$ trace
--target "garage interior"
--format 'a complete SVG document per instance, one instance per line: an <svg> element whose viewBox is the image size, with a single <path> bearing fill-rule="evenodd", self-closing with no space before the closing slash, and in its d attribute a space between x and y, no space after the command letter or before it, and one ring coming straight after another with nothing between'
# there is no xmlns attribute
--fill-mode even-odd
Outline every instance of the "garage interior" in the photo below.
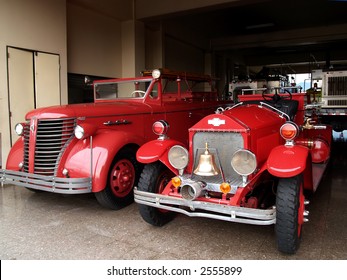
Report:
<svg viewBox="0 0 347 280"><path fill-rule="evenodd" d="M234 80L254 78L264 67L282 75L297 76L317 69L328 70L347 70L347 2L326 0L290 1L260 0L233 0L180 1L136 0L130 1L56 0L50 9L46 1L36 0L31 8L22 0L10 3L0 0L6 9L0 9L0 47L2 54L0 65L0 105L2 109L0 131L0 166L4 167L7 154L14 140L10 135L11 127L9 107L8 72L7 52L9 47L35 52L40 51L60 55L60 104L90 102L90 88L83 83L86 76L92 79L131 76L138 75L142 69L165 68L195 72L204 72L219 78L218 87L220 94L226 97L228 93L228 84ZM347 195L345 170L347 165L345 130L334 133L335 138L330 166L309 206L310 215L299 251L294 256L286 256L276 251L272 226L260 227L181 216L162 228L151 227L142 221L135 203L119 211L109 211L99 206L93 195L81 195L71 196L47 193L34 193L24 188L7 185L0 187L0 259L192 259L347 259ZM9 25L27 10L33 11L32 16L25 15L25 19L29 22L35 18L35 26L49 20L54 8L58 12L52 24L59 23L62 30L54 34L61 40L58 47L38 39L40 32L30 38ZM20 11L10 21L6 8L11 12L21 4Z"/></svg>

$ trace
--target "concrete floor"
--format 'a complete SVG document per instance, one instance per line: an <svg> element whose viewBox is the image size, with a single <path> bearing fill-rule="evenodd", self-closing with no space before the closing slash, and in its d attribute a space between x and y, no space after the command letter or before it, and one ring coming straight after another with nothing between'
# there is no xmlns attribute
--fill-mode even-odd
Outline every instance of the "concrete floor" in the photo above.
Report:
<svg viewBox="0 0 347 280"><path fill-rule="evenodd" d="M309 222L304 225L301 246L297 254L290 256L284 255L278 252L275 245L274 226L253 226L199 218L191 218L181 215L162 228L153 227L143 221L139 214L135 203L119 211L110 211L99 206L93 195L63 195L48 193L34 193L24 188L8 185L0 188L0 260L27 259L39 260L44 259L83 259L129 259L133 260L178 259L298 259L302 260L311 259L347 259L347 161L346 144L334 143L334 150L339 152L334 153L330 167L308 207L310 213Z"/></svg>

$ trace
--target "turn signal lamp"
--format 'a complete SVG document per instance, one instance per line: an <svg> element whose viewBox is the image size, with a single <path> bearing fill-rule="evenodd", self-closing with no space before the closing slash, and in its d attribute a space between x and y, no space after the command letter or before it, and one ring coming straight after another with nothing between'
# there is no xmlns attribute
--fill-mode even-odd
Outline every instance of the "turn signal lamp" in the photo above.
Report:
<svg viewBox="0 0 347 280"><path fill-rule="evenodd" d="M299 130L296 124L291 122L286 122L288 123L283 124L280 129L280 133L283 138L287 141L291 141L291 140L295 139L298 134L298 130Z"/></svg>
<svg viewBox="0 0 347 280"><path fill-rule="evenodd" d="M181 183L181 179L179 177L175 177L171 179L171 181L172 185L176 188L180 187L182 182Z"/></svg>
<svg viewBox="0 0 347 280"><path fill-rule="evenodd" d="M152 130L156 135L161 136L165 135L168 131L169 127L169 124L164 120L159 120L161 121L156 121L152 126Z"/></svg>
<svg viewBox="0 0 347 280"><path fill-rule="evenodd" d="M222 193L226 194L230 192L231 188L230 184L225 182L224 182L220 185L220 189Z"/></svg>

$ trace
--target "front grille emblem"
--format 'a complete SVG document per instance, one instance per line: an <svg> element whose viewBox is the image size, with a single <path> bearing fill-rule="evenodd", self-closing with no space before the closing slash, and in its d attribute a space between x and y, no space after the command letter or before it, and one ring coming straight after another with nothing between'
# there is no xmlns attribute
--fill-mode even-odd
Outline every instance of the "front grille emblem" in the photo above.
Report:
<svg viewBox="0 0 347 280"><path fill-rule="evenodd" d="M208 120L208 124L210 124L214 126L218 126L217 127L221 125L225 125L225 120L217 118L213 118L213 119Z"/></svg>

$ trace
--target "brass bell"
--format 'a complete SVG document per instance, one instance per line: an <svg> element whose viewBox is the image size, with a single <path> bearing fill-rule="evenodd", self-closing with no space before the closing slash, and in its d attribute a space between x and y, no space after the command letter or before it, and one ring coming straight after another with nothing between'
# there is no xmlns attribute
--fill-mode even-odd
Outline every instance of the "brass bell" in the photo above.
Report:
<svg viewBox="0 0 347 280"><path fill-rule="evenodd" d="M197 167L194 171L193 170L194 174L202 176L211 176L218 175L220 171L216 164L214 159L214 155L209 152L207 143L206 142L205 151L204 153L200 155L199 162Z"/></svg>

